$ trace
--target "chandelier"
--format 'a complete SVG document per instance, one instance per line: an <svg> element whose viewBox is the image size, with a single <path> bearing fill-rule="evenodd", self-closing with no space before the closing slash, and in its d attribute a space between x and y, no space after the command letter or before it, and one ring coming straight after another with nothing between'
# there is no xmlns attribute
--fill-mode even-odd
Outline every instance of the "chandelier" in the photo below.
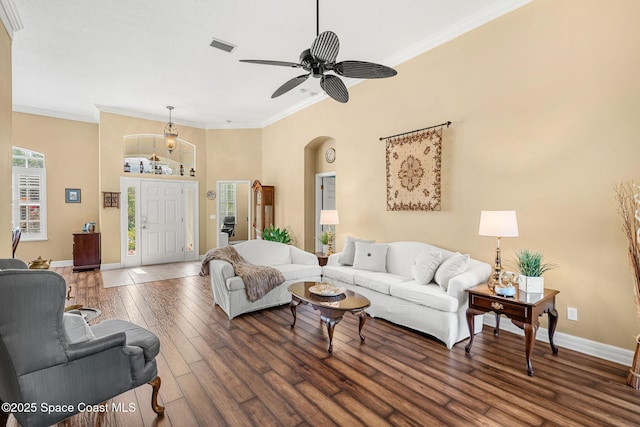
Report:
<svg viewBox="0 0 640 427"><path fill-rule="evenodd" d="M178 135L178 131L176 125L172 122L171 117L171 111L175 108L172 106L165 107L169 110L169 122L165 125L164 132L165 139L167 150L171 153L175 149Z"/></svg>

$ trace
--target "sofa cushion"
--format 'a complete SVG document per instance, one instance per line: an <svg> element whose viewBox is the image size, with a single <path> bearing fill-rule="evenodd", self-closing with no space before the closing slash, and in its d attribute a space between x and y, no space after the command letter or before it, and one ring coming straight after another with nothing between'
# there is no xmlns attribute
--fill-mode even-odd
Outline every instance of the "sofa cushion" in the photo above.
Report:
<svg viewBox="0 0 640 427"><path fill-rule="evenodd" d="M470 255L457 253L444 261L442 263L435 273L435 281L445 292L448 288L449 280L453 277L466 271Z"/></svg>
<svg viewBox="0 0 640 427"><path fill-rule="evenodd" d="M387 265L386 263L387 272L410 277L412 276L412 270L413 262L420 253L425 251L432 252L442 252L444 261L448 256L447 251L443 249L426 243L418 242L413 242L401 241L399 242L390 242L387 257Z"/></svg>
<svg viewBox="0 0 640 427"><path fill-rule="evenodd" d="M438 251L423 251L415 258L412 268L412 277L417 283L425 285L429 283L434 279L435 273L442 261L442 253Z"/></svg>
<svg viewBox="0 0 640 427"><path fill-rule="evenodd" d="M355 285L355 281L354 276L358 271L349 266L334 266L326 265L322 267L322 276L325 277L348 284Z"/></svg>
<svg viewBox="0 0 640 427"><path fill-rule="evenodd" d="M345 265L353 265L354 261L355 253L355 242L370 243L375 243L375 240L368 240L358 239L348 236L345 239L344 246L343 250L339 257L339 263Z"/></svg>
<svg viewBox="0 0 640 427"><path fill-rule="evenodd" d="M408 281L410 278L403 276L380 272L358 271L355 275L354 279L356 285L366 288L374 290L381 293L390 295L390 286Z"/></svg>
<svg viewBox="0 0 640 427"><path fill-rule="evenodd" d="M321 267L318 265L289 264L283 264L281 265L273 265L272 267L280 271L284 276L286 281L293 280L298 280L310 278L315 277L319 277L321 273Z"/></svg>
<svg viewBox="0 0 640 427"><path fill-rule="evenodd" d="M439 285L435 284L422 285L412 280L395 284L390 287L390 295L418 304L438 310L446 312L457 312L459 305L459 301L454 297L449 295L441 289Z"/></svg>
<svg viewBox="0 0 640 427"><path fill-rule="evenodd" d="M252 264L265 266L269 266L285 264L291 264L291 259L290 246L282 243L256 239L240 243L234 246L237 252L247 261Z"/></svg>
<svg viewBox="0 0 640 427"><path fill-rule="evenodd" d="M386 272L386 256L389 245L387 244L380 244L357 242L355 244L355 253L353 265L353 268L364 270L380 272Z"/></svg>

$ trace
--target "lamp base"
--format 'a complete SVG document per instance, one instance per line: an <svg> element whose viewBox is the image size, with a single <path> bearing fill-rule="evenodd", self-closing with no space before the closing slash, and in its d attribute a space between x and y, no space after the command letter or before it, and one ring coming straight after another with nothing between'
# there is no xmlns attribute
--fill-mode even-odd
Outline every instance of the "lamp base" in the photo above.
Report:
<svg viewBox="0 0 640 427"><path fill-rule="evenodd" d="M328 243L328 247L327 256L329 256L333 254L334 252L333 248L332 243L330 240Z"/></svg>
<svg viewBox="0 0 640 427"><path fill-rule="evenodd" d="M495 291L495 287L501 284L502 269L498 269L494 267L492 273L487 282L487 286L491 291Z"/></svg>

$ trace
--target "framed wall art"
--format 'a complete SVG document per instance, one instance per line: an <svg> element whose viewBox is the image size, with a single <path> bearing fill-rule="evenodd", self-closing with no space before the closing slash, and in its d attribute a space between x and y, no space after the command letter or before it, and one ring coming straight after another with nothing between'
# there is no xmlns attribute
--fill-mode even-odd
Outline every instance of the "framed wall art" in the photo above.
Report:
<svg viewBox="0 0 640 427"><path fill-rule="evenodd" d="M66 188L65 191L65 202L68 203L81 203L81 189Z"/></svg>

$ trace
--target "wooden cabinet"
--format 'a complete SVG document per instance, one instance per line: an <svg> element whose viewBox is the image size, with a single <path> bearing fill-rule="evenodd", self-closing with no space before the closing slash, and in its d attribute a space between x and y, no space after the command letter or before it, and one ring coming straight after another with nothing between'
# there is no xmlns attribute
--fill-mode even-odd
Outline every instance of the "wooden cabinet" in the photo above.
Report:
<svg viewBox="0 0 640 427"><path fill-rule="evenodd" d="M252 183L253 201L253 211L252 238L262 238L262 233L265 228L271 224L274 224L274 186L265 186L260 183L261 182L257 180Z"/></svg>
<svg viewBox="0 0 640 427"><path fill-rule="evenodd" d="M100 233L73 233L73 271L99 269L101 265Z"/></svg>

